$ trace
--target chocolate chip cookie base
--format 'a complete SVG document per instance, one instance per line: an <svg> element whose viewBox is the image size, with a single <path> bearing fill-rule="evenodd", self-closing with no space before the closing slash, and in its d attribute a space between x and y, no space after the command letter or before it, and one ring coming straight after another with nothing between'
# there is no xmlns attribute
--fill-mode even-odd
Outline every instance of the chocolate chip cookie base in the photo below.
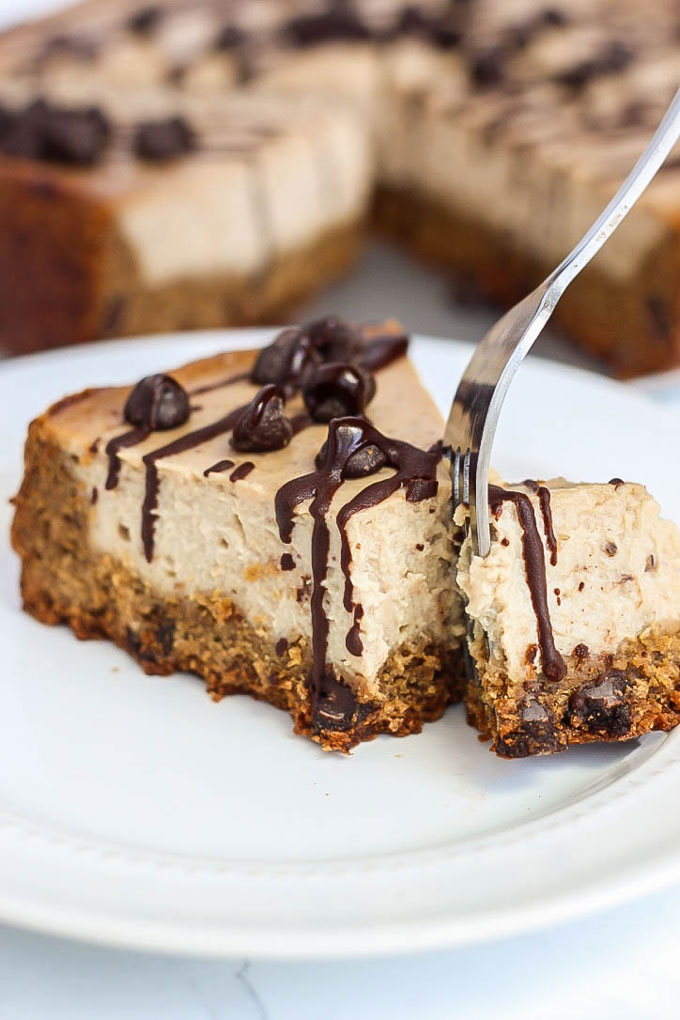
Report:
<svg viewBox="0 0 680 1020"><path fill-rule="evenodd" d="M331 226L296 249L277 255L255 272L247 274L211 272L174 279L166 284L150 285L118 229L112 204L53 168L37 167L29 161L13 160L0 164L0 221L4 227L0 249L0 277L5 282L0 310L0 341L3 349L17 354L110 337L221 326L243 326L285 321L297 305L349 270L357 258L363 230L361 220Z"/></svg>
<svg viewBox="0 0 680 1020"><path fill-rule="evenodd" d="M195 673L206 681L208 691L216 701L228 694L245 693L291 713L296 733L307 735L324 749L346 752L360 742L384 733L401 736L420 731L424 723L438 719L448 704L462 697L461 660L455 648L442 648L430 643L406 644L391 654L379 677L379 698L357 697L341 677L329 680L329 697L314 705L306 682L311 669L311 653L306 640L272 642L270 636L242 617L232 600L217 593L192 593L190 597L171 599L154 591L120 562L87 549L88 504L84 492L69 470L69 457L43 437L39 420L31 426L26 452L26 473L16 504L11 540L22 561L21 586L24 608L44 624L67 623L79 638L108 638L131 654L147 673L167 675L179 670Z"/></svg>
<svg viewBox="0 0 680 1020"><path fill-rule="evenodd" d="M655 730L668 731L680 723L680 623L676 629L651 629L634 640L626 641L611 655L590 656L585 646L577 646L576 652L566 659L567 675L557 684L543 679L514 681L501 666L487 662L477 650L477 678L468 685L465 699L469 723L477 728L482 736L493 741L492 748L500 757L513 758L555 753L575 744L629 740Z"/></svg>
<svg viewBox="0 0 680 1020"><path fill-rule="evenodd" d="M676 284L680 274L680 238L669 229L668 239L649 252L634 278L621 281L602 273L596 260L571 286L554 313L554 319L580 347L610 364L619 376L626 377L667 369L680 364L680 290ZM374 216L378 229L401 242L418 257L452 273L460 291L466 291L474 301L488 295L509 307L523 297L554 268L520 247L516 239L505 239L502 233L439 200L421 194L414 190L381 188L375 197Z"/></svg>

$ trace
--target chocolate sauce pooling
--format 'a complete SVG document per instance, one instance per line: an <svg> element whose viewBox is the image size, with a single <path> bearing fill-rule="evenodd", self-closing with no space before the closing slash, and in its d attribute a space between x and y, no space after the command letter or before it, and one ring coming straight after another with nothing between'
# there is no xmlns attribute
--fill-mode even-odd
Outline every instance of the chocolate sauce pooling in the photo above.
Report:
<svg viewBox="0 0 680 1020"><path fill-rule="evenodd" d="M355 610L354 622L346 643L353 654L361 654L359 630L360 612L356 613L350 574L351 552L345 531L346 523L356 512L376 505L415 478L423 478L435 483L439 452L425 452L404 442L387 438L366 420L354 417L333 419L330 424L324 462L317 470L288 482L281 487L275 496L275 511L281 539L285 543L291 542L296 506L307 500L311 500L309 511L314 523L312 537L312 574L313 586L311 599L313 664L310 685L313 710L331 694L328 688L330 673L326 662L329 622L323 604L328 567L330 536L327 517L333 497L343 482L347 465L351 458L367 444L382 450L386 462L395 472L392 476L368 486L339 511L337 521L342 543L341 563L345 579L345 605L348 611Z"/></svg>
<svg viewBox="0 0 680 1020"><path fill-rule="evenodd" d="M514 504L522 531L522 543L527 583L536 620L544 674L549 680L559 682L566 674L566 666L562 657L555 646L548 604L545 560L543 546L538 531L533 506L529 497L524 493L512 490L506 490L491 484L488 489L490 510L494 513L499 512L502 503L507 501Z"/></svg>

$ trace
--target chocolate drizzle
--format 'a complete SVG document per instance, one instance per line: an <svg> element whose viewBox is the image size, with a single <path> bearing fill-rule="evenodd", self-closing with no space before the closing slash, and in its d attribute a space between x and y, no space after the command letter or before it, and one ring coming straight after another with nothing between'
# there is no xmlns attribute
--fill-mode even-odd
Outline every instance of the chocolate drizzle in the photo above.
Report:
<svg viewBox="0 0 680 1020"><path fill-rule="evenodd" d="M234 467L234 461L227 459L223 459L204 470L203 475L206 477L213 473L222 473Z"/></svg>
<svg viewBox="0 0 680 1020"><path fill-rule="evenodd" d="M136 445L147 439L151 432L150 428L141 427L132 429L110 440L104 449L109 461L108 472L105 484L106 490L111 490L117 487L121 466L119 451Z"/></svg>
<svg viewBox="0 0 680 1020"><path fill-rule="evenodd" d="M387 335L374 337L366 343L357 361L361 367L371 372L376 372L388 366L397 360L406 355L409 341L407 335Z"/></svg>
<svg viewBox="0 0 680 1020"><path fill-rule="evenodd" d="M550 562L552 566L556 566L558 561L557 552L557 542L553 526L550 491L544 486L538 486L537 493L544 525L547 545L550 551Z"/></svg>
<svg viewBox="0 0 680 1020"><path fill-rule="evenodd" d="M310 680L310 691L314 713L319 701L327 698L331 672L326 663L329 623L323 604L328 568L330 537L327 516L333 497L346 478L346 468L352 457L368 445L377 447L384 455L387 465L396 471L392 476L368 486L339 511L337 521L342 543L341 564L345 578L345 607L350 611L354 610L354 621L346 642L351 654L359 655L362 649L359 628L363 610L354 604L350 571L351 554L345 530L347 522L356 512L376 505L416 477L434 481L440 453L423 451L407 443L385 437L364 418L337 418L330 423L324 461L317 470L292 480L282 486L276 494L275 508L281 541L291 543L295 510L303 501L310 500L309 512L313 520L312 547L312 576L313 584L311 600L313 665Z"/></svg>
<svg viewBox="0 0 680 1020"><path fill-rule="evenodd" d="M522 533L522 542L526 579L536 620L544 674L549 680L559 682L566 674L566 665L555 645L548 605L545 558L532 503L528 495L519 491L507 490L491 484L488 491L490 508L494 514L499 513L503 502L512 502L515 506Z"/></svg>
<svg viewBox="0 0 680 1020"><path fill-rule="evenodd" d="M154 535L159 486L157 464L159 460L183 453L222 434L230 431L244 408L239 407L212 423L190 432L179 438L143 456L146 473L145 495L142 510L141 535L145 555L147 562L152 562L154 547Z"/></svg>
<svg viewBox="0 0 680 1020"><path fill-rule="evenodd" d="M253 462L246 461L234 469L230 476L230 481L234 483L247 477L255 467Z"/></svg>

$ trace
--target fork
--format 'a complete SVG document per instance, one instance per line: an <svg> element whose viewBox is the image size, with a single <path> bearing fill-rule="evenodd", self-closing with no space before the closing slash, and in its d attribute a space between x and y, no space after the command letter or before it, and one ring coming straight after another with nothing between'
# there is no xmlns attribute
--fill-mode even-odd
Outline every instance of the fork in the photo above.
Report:
<svg viewBox="0 0 680 1020"><path fill-rule="evenodd" d="M473 553L485 558L490 550L490 531L488 497L488 478L492 447L501 409L515 373L547 323L564 291L613 233L647 187L667 157L680 135L680 89L678 89L651 141L617 192L596 221L556 269L534 290L505 314L483 338L476 348L461 379L454 398L444 435L444 448L451 461L454 512L462 502L469 508L465 528L472 536Z"/></svg>

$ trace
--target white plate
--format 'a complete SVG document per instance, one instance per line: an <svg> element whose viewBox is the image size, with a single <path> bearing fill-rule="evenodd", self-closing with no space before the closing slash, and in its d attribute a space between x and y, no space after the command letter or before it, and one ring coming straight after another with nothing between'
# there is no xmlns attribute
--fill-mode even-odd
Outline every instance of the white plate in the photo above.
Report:
<svg viewBox="0 0 680 1020"><path fill-rule="evenodd" d="M360 747L348 759L326 754L291 733L289 716L240 696L214 704L194 677L149 678L118 649L101 642L79 643L65 628L46 629L19 611L16 558L4 547L0 572L0 920L103 942L189 953L283 957L362 955L465 943L556 922L638 894L680 876L679 738L659 734L618 746L577 748L554 758L508 762L494 758L466 725L460 707L405 741L384 737ZM633 478L647 483L669 515L680 521L680 501L675 473L666 471L666 459L679 448L680 428L670 416L624 386L549 363L531 361L521 369L501 423L495 463L509 478L558 473L582 479ZM245 346L272 333L241 331L110 343L16 360L0 367L0 402L6 416L0 462L0 495L9 498L18 483L21 444L27 419L56 397L89 384L120 382L228 347ZM413 359L444 409L470 348L422 339L413 345Z"/></svg>

